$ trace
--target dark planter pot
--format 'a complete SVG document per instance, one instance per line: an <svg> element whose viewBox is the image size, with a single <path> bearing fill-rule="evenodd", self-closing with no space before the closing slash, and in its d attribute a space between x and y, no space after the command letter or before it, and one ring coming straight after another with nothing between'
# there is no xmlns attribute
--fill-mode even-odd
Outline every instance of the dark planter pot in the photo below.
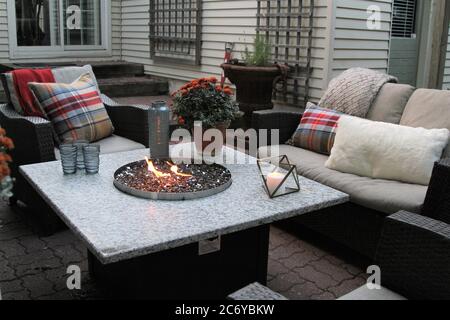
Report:
<svg viewBox="0 0 450 320"><path fill-rule="evenodd" d="M248 66L236 64L222 64L221 67L223 68L225 75L236 87L237 100L241 111L245 112L246 116L250 116L255 111L260 110L273 109L272 99L273 87L276 78L282 76L284 66L276 66L264 67Z"/></svg>
<svg viewBox="0 0 450 320"><path fill-rule="evenodd" d="M230 121L224 121L226 122L218 123L211 128L217 129L220 131L223 137L223 146L226 142L226 131L229 127L230 125ZM214 140L199 140L194 139L195 145L198 153L203 153L206 147L210 145ZM203 130L202 137L204 133L204 132L210 128L203 128ZM213 152L212 156L215 156L215 153ZM192 134L194 135L194 133L192 130Z"/></svg>

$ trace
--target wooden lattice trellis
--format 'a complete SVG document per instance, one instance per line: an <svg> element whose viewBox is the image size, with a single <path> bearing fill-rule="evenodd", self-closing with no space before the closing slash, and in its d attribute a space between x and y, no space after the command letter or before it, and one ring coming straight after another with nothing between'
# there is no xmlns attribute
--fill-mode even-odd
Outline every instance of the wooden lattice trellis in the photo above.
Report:
<svg viewBox="0 0 450 320"><path fill-rule="evenodd" d="M200 65L201 61L201 38L202 16L202 0L150 0L150 54L152 59L171 61L178 63L184 63Z"/></svg>
<svg viewBox="0 0 450 320"><path fill-rule="evenodd" d="M312 70L311 61L313 33L313 24L315 4L315 0L257 0L257 33L265 35L267 40L273 48L272 55L273 62L285 64L289 66L291 71L286 83L282 86L277 86L274 93L274 98L275 102L287 105L301 106L305 106L309 99L310 83L310 78Z"/></svg>

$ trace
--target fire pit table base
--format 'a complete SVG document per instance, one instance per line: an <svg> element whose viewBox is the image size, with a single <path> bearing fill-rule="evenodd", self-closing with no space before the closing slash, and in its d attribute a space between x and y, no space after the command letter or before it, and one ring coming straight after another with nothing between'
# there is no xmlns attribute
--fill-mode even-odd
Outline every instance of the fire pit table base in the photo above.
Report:
<svg viewBox="0 0 450 320"><path fill-rule="evenodd" d="M199 243L190 244L185 246L107 265L102 264L93 254L89 253L89 266L91 275L99 285L114 297L118 298L141 299L224 299L231 293L255 281L266 285L269 241L269 225L262 226L226 235L221 237L221 247L220 251L199 256Z"/></svg>

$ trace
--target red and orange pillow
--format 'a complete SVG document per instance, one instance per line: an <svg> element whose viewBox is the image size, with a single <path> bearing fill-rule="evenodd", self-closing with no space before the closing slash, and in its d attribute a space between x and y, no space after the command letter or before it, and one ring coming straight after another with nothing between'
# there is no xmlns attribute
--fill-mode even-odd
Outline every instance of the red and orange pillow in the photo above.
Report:
<svg viewBox="0 0 450 320"><path fill-rule="evenodd" d="M304 113L299 126L291 139L290 143L297 147L309 150L329 156L333 147L337 128L338 122L343 113L336 111L319 107L309 102Z"/></svg>

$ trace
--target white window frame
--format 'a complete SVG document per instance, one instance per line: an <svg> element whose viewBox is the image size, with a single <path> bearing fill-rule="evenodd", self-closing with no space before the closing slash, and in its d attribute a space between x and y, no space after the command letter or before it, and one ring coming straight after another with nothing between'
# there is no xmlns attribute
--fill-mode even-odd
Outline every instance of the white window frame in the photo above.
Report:
<svg viewBox="0 0 450 320"><path fill-rule="evenodd" d="M15 0L7 0L8 26L10 59L33 58L58 58L75 57L79 58L100 57L112 57L111 40L112 17L111 10L111 0L101 0L101 13L102 19L101 23L102 33L102 42L101 46L91 45L82 46L78 45L74 46L68 45L64 45L64 34L63 14L60 15L60 45L56 46L17 46L17 39L16 16L15 4Z"/></svg>

